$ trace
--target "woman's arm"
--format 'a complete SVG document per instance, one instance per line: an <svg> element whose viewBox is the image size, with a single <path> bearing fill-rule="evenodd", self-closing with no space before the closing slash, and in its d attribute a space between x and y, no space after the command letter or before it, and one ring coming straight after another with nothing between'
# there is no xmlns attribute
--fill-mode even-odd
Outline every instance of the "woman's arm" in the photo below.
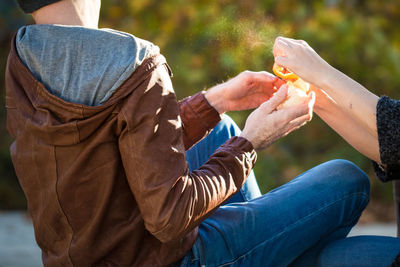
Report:
<svg viewBox="0 0 400 267"><path fill-rule="evenodd" d="M380 163L380 159L378 138L376 122L376 106L379 98L361 85L344 74L331 66L318 55L306 42L287 38L278 37L274 46L274 53L276 63L289 69L308 82L312 84L317 96L314 110L325 122L339 134L350 144L360 152L371 159Z"/></svg>
<svg viewBox="0 0 400 267"><path fill-rule="evenodd" d="M365 116L364 122L359 122L361 120L355 119L363 113L355 110L353 102L348 105L353 105L353 107L346 109L345 105L340 105L338 100L334 101L327 93L317 88L315 89L316 95L316 102L314 110L318 115L322 119L334 130L351 145L361 153L373 160L380 163L379 146L376 130L376 125L374 116ZM374 104L370 104L370 108L374 106ZM371 112L376 109L372 108ZM371 125L371 127L365 126L367 125Z"/></svg>

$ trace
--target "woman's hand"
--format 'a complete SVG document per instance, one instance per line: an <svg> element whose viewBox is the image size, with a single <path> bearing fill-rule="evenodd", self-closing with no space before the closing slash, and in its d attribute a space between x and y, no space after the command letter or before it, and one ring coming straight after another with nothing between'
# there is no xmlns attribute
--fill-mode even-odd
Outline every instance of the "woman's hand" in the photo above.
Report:
<svg viewBox="0 0 400 267"><path fill-rule="evenodd" d="M311 88L316 94L315 112L333 129L347 141L351 145L363 154L376 162L380 162L378 136L376 122L376 106L378 101L378 97L349 77L332 67L325 61L304 41L281 37L279 37L275 40L274 49L275 63L287 68L303 79L311 84Z"/></svg>
<svg viewBox="0 0 400 267"><path fill-rule="evenodd" d="M300 77L304 80L319 87L323 87L323 83L326 77L332 74L333 68L324 60L303 40L298 40L282 37L277 37L274 44L273 50L275 61L277 64L290 70Z"/></svg>
<svg viewBox="0 0 400 267"><path fill-rule="evenodd" d="M264 102L268 100L284 82L274 75L267 72L257 72L245 71L230 80L226 82L213 87L206 92L205 96L209 103L221 114L228 111L234 111L251 109L259 107Z"/></svg>
<svg viewBox="0 0 400 267"><path fill-rule="evenodd" d="M250 114L246 121L246 123L241 136L245 138L252 143L253 146L257 151L265 148L280 138L299 128L312 119L313 106L315 101L315 96L314 91L310 93L308 98L304 99L304 102L296 106L275 110L287 97L287 85L283 85L273 97L264 103Z"/></svg>

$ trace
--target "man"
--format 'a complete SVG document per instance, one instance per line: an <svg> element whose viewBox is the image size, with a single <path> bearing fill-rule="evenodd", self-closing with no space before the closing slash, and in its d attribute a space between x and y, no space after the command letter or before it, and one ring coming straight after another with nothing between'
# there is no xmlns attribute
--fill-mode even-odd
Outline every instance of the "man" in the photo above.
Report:
<svg viewBox="0 0 400 267"><path fill-rule="evenodd" d="M318 252L327 242L345 237L368 202L369 184L366 175L351 163L338 160L320 165L280 188L260 197L253 178L245 182L256 160L256 152L303 125L312 118L313 95L296 107L275 110L286 99L287 89L283 82L269 73L244 72L227 82L177 103L170 79L170 69L156 46L126 33L97 28L101 0L19 0L20 6L24 11L33 15L36 25L21 27L13 41L6 73L8 129L15 140L10 149L14 166L27 198L38 244L42 250L45 266L160 266L175 265L212 266L225 265L248 266L285 266L294 262L308 266L314 263ZM224 111L258 108L249 116L242 134L226 117L219 123ZM186 154L186 150L197 143L195 147Z"/></svg>

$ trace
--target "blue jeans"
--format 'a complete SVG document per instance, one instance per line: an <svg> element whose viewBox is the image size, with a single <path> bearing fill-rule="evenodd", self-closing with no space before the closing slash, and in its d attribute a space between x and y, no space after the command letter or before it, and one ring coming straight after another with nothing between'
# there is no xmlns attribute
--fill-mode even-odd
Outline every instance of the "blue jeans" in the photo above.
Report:
<svg viewBox="0 0 400 267"><path fill-rule="evenodd" d="M288 183L261 196L253 173L248 179L241 190L219 208L207 219L199 225L199 235L193 247L177 265L182 266L317 266L344 266L333 264L343 262L340 241L354 240L354 238L344 239L350 230L357 222L362 212L369 200L369 179L356 165L344 160L333 160L318 166L302 174ZM233 135L238 135L240 131L230 118L225 116L221 123L203 140L186 153L191 170L196 169L206 162L215 149ZM354 248L354 254L350 255L354 260L362 260ZM396 253L385 260L390 263L395 257Z"/></svg>

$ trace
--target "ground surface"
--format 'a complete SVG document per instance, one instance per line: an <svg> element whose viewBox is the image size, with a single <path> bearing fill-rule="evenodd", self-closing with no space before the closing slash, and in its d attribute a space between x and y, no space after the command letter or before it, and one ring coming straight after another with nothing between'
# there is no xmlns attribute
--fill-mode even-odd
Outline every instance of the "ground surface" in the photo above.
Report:
<svg viewBox="0 0 400 267"><path fill-rule="evenodd" d="M0 212L0 267L33 267L42 266L41 261L41 254L39 249L36 244L31 223L29 219L24 212ZM352 230L351 235L380 235L395 236L396 232L396 228L394 224L378 224L358 225Z"/></svg>

